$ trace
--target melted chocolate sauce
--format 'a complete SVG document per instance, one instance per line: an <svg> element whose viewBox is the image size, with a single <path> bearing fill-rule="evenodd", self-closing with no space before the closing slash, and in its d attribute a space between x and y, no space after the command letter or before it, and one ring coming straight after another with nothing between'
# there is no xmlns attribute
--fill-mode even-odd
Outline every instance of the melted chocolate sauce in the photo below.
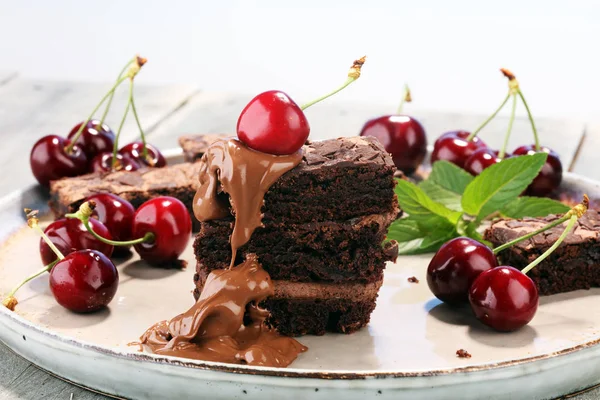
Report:
<svg viewBox="0 0 600 400"><path fill-rule="evenodd" d="M267 272L263 270L255 254L249 254L242 264L233 267L237 249L247 243L255 229L263 224L261 209L266 191L281 175L293 168L302 160L302 152L287 156L276 156L257 152L246 147L235 139L217 141L209 147L200 162L200 187L194 199L194 215L201 221L223 218L229 215L229 204L234 209L235 223L231 239L232 255L232 264L229 269L212 271L208 276L199 299L192 308L169 321L162 321L149 328L141 338L141 345L158 354L212 361L276 367L286 367L300 354L308 349L294 339L282 336L274 330L266 327L264 321L270 313L256 306L263 300L274 293L273 284ZM221 193L229 194L229 202L223 197Z"/></svg>

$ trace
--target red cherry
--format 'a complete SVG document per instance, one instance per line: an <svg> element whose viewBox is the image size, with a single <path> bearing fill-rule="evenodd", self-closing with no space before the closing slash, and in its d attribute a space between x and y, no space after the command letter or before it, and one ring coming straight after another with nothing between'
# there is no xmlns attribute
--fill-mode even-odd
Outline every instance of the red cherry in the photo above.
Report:
<svg viewBox="0 0 600 400"><path fill-rule="evenodd" d="M96 217L98 221L105 225L114 240L119 241L128 241L132 239L132 226L135 209L129 202L111 193L100 193L88 197L85 201L94 201L95 207L92 216ZM122 253L122 251L126 250L131 246L116 246L114 252Z"/></svg>
<svg viewBox="0 0 600 400"><path fill-rule="evenodd" d="M104 124L100 124L100 120L89 120L82 131L76 143L83 149L89 159L91 159L101 152L111 151L114 145L115 135L108 125ZM79 130L83 122L81 122L74 127L68 135L68 139L72 140Z"/></svg>
<svg viewBox="0 0 600 400"><path fill-rule="evenodd" d="M102 242L92 236L78 219L59 219L50 224L44 231L51 241L60 251L65 256L75 251L87 249L97 250L110 257L113 251L113 246ZM43 239L40 239L40 253L43 264L46 265L54 261L57 257ZM106 226L97 220L92 218L89 222L94 231L104 238L113 239Z"/></svg>
<svg viewBox="0 0 600 400"><path fill-rule="evenodd" d="M478 241L465 237L458 237L447 242L439 249L430 262L427 271L427 281L430 289L437 298L449 304L459 304L468 302L468 292L472 283L481 272L497 267L497 260L491 249Z"/></svg>
<svg viewBox="0 0 600 400"><path fill-rule="evenodd" d="M57 302L62 306L72 311L81 313L95 311L108 305L113 298L118 288L118 271L108 257L100 252L93 250L79 250L68 255L54 266L50 272L49 282L51 290Z"/></svg>
<svg viewBox="0 0 600 400"><path fill-rule="evenodd" d="M473 175L478 175L485 169L494 164L498 163L502 161L498 156L499 151L486 148L482 148L475 151L466 161L464 167L466 171ZM505 154L505 158L510 157L510 154Z"/></svg>
<svg viewBox="0 0 600 400"><path fill-rule="evenodd" d="M141 205L134 214L132 236L136 238L144 237L149 231L155 235L155 240L151 242L138 244L134 246L141 258L152 264L158 265L171 263L177 260L185 249L191 236L191 218L188 210L182 202L175 198L166 196L162 196L150 200Z"/></svg>
<svg viewBox="0 0 600 400"><path fill-rule="evenodd" d="M84 174L88 171L88 160L82 149L78 145L73 146L72 151L68 153L65 149L71 142L57 135L49 135L43 137L36 142L33 147L30 154L30 164L32 172L39 183L44 186L49 186L50 181Z"/></svg>
<svg viewBox="0 0 600 400"><path fill-rule="evenodd" d="M284 92L272 90L259 94L249 102L240 114L237 124L237 133L240 140L249 147L260 152L277 155L283 155L292 154L299 150L305 143L310 133L310 128L307 120L301 108Z"/></svg>
<svg viewBox="0 0 600 400"><path fill-rule="evenodd" d="M451 131L443 134L436 141L431 156L431 163L440 160L446 160L455 164L463 168L467 159L478 149L488 147L482 140L477 137L470 141L466 140L471 133L464 131Z"/></svg>
<svg viewBox="0 0 600 400"><path fill-rule="evenodd" d="M517 269L509 266L500 266L481 273L473 283L469 291L469 300L476 317L485 324L498 331L512 331L523 327L533 319L538 307L539 297L536 285L529 277Z"/></svg>
<svg viewBox="0 0 600 400"><path fill-rule="evenodd" d="M413 173L422 162L427 152L427 140L424 128L417 120L408 116L400 115L387 115L367 121L360 132L360 136L372 136L378 139L382 144L387 152L391 154L397 168L407 174Z"/></svg>
<svg viewBox="0 0 600 400"><path fill-rule="evenodd" d="M103 152L94 157L90 164L92 172L104 172L125 170L126 171L134 171L140 169L140 164L128 155L124 154L117 153L116 157L117 161L114 169L112 168L113 154L112 152Z"/></svg>
<svg viewBox="0 0 600 400"><path fill-rule="evenodd" d="M150 144L146 143L146 147L149 160L143 157L143 142L133 142L124 146L118 151L120 154L128 156L138 163L140 166L145 165L158 168L163 167L167 164L166 159L158 149Z"/></svg>
<svg viewBox="0 0 600 400"><path fill-rule="evenodd" d="M554 191L559 187L562 180L562 174L563 170L559 155L548 147L542 146L541 147L540 151L548 153L548 156L546 162L538 175L528 187L525 192L526 195L543 197L548 195ZM513 155L531 155L536 153L535 145L525 145L517 148L513 153Z"/></svg>

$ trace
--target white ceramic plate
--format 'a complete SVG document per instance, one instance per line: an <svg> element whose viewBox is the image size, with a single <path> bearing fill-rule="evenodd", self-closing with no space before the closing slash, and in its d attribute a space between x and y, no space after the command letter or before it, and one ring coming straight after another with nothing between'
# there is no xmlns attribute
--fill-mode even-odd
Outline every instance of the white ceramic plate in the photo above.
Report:
<svg viewBox="0 0 600 400"><path fill-rule="evenodd" d="M471 316L469 310L455 311L438 302L427 289L424 272L431 256L400 257L397 263L388 266L376 309L369 327L351 335L306 336L299 340L310 348L287 369L263 368L195 361L140 353L127 343L137 340L144 330L157 321L175 316L192 305L194 258L190 246L184 257L191 265L184 271L154 269L134 257L118 265L121 280L117 295L107 310L92 315L75 315L58 306L50 294L46 277L40 277L22 288L18 295L20 302L14 314L0 306L0 339L16 352L49 372L81 385L110 395L137 399L166 398L246 399L299 398L330 399L334 396L346 399L381 398L394 399L497 399L554 398L600 383L600 289L543 297L538 313L531 324L518 332L503 334L486 329ZM22 207L46 209L44 197L36 188L6 196L0 203L0 294L2 298L22 277L42 267L37 248L39 237L25 226ZM592 196L600 196L600 184L567 173L564 187L584 190ZM466 349L473 357L464 360L455 355L458 349ZM407 277L416 276L421 283L409 283Z"/></svg>

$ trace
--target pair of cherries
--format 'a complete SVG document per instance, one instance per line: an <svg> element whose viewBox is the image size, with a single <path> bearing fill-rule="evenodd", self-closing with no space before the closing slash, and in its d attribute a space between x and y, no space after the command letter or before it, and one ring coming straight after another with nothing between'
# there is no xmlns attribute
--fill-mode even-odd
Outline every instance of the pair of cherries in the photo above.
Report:
<svg viewBox="0 0 600 400"><path fill-rule="evenodd" d="M446 160L464 169L473 175L479 175L484 169L503 160L498 157L499 152L490 148L480 139L476 136L471 138L471 134L466 131L451 131L443 134L436 140L431 157L431 163L440 160ZM558 188L562 180L562 165L559 155L550 148L542 146L538 150L535 145L523 145L513 151L512 156L530 155L540 152L544 152L548 154L546 162L538 175L527 188L525 194L527 195L543 197L548 195ZM505 158L512 155L506 153Z"/></svg>
<svg viewBox="0 0 600 400"><path fill-rule="evenodd" d="M40 240L40 252L43 263L48 266L50 288L58 303L69 310L77 312L91 312L108 305L116 292L118 285L118 271L110 258L115 248L126 248L133 245L139 256L150 264L162 266L174 264L185 249L189 241L191 233L191 219L188 211L184 204L176 198L164 196L149 200L135 210L129 202L108 192L90 196L79 212L53 222L43 232L46 238ZM45 239L52 243L52 249ZM82 211L87 208L89 215Z"/></svg>
<svg viewBox="0 0 600 400"><path fill-rule="evenodd" d="M436 252L427 269L427 281L430 289L437 298L450 305L459 305L469 302L476 317L485 324L499 331L511 331L521 328L532 320L538 308L539 296L536 284L526 274L551 254L564 240L579 218L584 215L589 206L589 198L584 194L582 203L575 206L561 217L536 230L497 247L493 250L482 243L470 238L464 237L455 238L447 242ZM522 270L509 266L499 266L496 254L517 243L540 234L564 222L568 222L563 232L551 246Z"/></svg>
<svg viewBox="0 0 600 400"><path fill-rule="evenodd" d="M89 172L119 170L133 171L145 166L161 167L166 165L166 160L159 150L152 145L146 144L147 157L143 157L143 142L132 142L122 147L117 154L117 161L113 169L113 150L115 139L115 134L108 126L97 120L89 120L74 143L72 141L79 131L83 122L78 124L72 129L67 138L56 135L47 135L38 140L34 145L30 154L30 164L32 172L39 183L44 186L49 186L50 181L68 177L83 175Z"/></svg>
<svg viewBox="0 0 600 400"><path fill-rule="evenodd" d="M454 306L469 303L477 318L487 325L499 331L512 331L520 328L532 320L538 308L539 295L535 283L526 275L517 269L509 266L499 266L496 257L491 249L483 244L473 239L465 237L460 237L451 240L443 245L431 260L427 272L427 281L430 289L437 298L446 303Z"/></svg>

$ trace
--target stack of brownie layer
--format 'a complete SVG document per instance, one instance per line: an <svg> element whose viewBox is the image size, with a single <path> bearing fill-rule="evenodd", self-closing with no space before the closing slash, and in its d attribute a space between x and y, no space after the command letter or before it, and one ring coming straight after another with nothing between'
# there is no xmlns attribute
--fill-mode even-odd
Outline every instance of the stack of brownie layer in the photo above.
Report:
<svg viewBox="0 0 600 400"><path fill-rule="evenodd" d="M264 196L263 227L256 229L249 242L238 250L236 264L242 262L247 253L256 253L263 268L271 275L275 285L275 295L261 304L272 313L267 322L286 335L323 334L327 331L350 333L366 325L374 308L386 262L396 259L397 249L395 242L383 245L389 224L399 216L398 204L394 192L394 163L379 142L374 138L354 137L315 142L304 146L304 156L299 165L286 173L273 184ZM195 298L197 298L210 271L230 266L231 250L229 239L232 232L234 220L233 216L228 218L203 222L194 245L197 262Z"/></svg>
<svg viewBox="0 0 600 400"><path fill-rule="evenodd" d="M537 284L540 294L547 295L600 286L600 213L595 210L588 210L585 215L580 218L575 227L567 236L562 244L547 258L529 272L528 274ZM553 244L564 230L566 224L561 224L531 238L523 241L499 253L499 259L503 264L522 269L538 257ZM560 216L550 216L543 218L526 218L521 220L501 219L494 222L486 232L484 237L496 247L541 228L550 222L555 221Z"/></svg>

